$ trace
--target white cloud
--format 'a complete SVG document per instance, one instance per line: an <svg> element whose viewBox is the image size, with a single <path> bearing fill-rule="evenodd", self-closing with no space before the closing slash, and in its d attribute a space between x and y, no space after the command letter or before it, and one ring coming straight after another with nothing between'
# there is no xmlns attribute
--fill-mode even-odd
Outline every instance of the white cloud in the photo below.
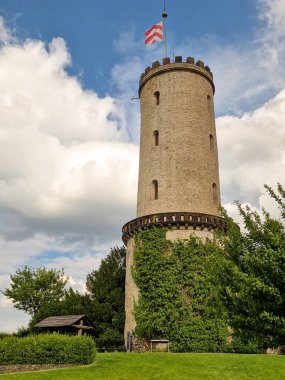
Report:
<svg viewBox="0 0 285 380"><path fill-rule="evenodd" d="M131 51L132 53L136 50L141 50L142 41L138 39L136 39L135 34L135 29L133 28L128 28L128 30L126 31L120 31L118 37L114 42L114 46L115 50L121 53L125 54Z"/></svg>
<svg viewBox="0 0 285 380"><path fill-rule="evenodd" d="M223 190L223 198L224 202L229 202L235 199L244 202L249 202L254 205L258 206L260 196L265 193L264 184L275 187L277 182L285 183L285 173L284 169L285 161L285 90L282 90L277 96L251 114L246 114L241 117L227 116L221 117L217 119L217 127L219 147L221 180L221 187Z"/></svg>
<svg viewBox="0 0 285 380"><path fill-rule="evenodd" d="M262 11L260 15L260 19L266 22L267 27L268 31L276 36L284 36L285 30L285 0L257 0L262 9Z"/></svg>
<svg viewBox="0 0 285 380"><path fill-rule="evenodd" d="M7 280L9 273L13 273L18 267L29 261L34 257L44 250L48 248L49 241L50 239L48 237L41 234L38 234L33 237L28 238L24 240L7 240L2 236L0 236L0 275ZM2 285L0 281L0 289L2 289L3 283Z"/></svg>
<svg viewBox="0 0 285 380"><path fill-rule="evenodd" d="M11 303L7 301L5 297L0 294L0 320L6 323L2 323L1 332L5 331L6 332L11 332L9 333L15 332L21 327L27 327L30 318L22 311L15 311L12 307Z"/></svg>
<svg viewBox="0 0 285 380"><path fill-rule="evenodd" d="M114 244L120 244L120 230L123 224L134 217L137 185L138 147L131 142L126 127L126 112L120 100L109 96L101 98L94 92L83 89L78 79L67 74L66 67L71 64L71 57L63 39L55 38L48 45L38 40L17 41L0 18L0 116L0 265L2 278L0 288L8 287L9 274L26 264L33 267L42 266L57 268L64 267L73 287L83 290L86 274L99 266L100 261Z"/></svg>
<svg viewBox="0 0 285 380"><path fill-rule="evenodd" d="M0 44L2 45L6 45L11 43L15 41L15 39L11 31L7 28L6 29L5 23L3 17L0 16Z"/></svg>
<svg viewBox="0 0 285 380"><path fill-rule="evenodd" d="M0 51L0 83L1 87L0 108L0 207L18 214L28 228L31 224L33 231L37 231L36 224L40 231L55 233L66 229L70 232L81 232L87 229L102 237L104 232L114 238L114 231L118 222L122 223L129 218L134 209L137 182L138 150L137 146L131 144L127 135L123 108L111 97L99 98L96 93L83 90L78 80L67 75L65 67L72 61L63 40L57 37L46 47L42 41L28 41L3 45ZM123 172L129 172L128 176L124 177Z"/></svg>

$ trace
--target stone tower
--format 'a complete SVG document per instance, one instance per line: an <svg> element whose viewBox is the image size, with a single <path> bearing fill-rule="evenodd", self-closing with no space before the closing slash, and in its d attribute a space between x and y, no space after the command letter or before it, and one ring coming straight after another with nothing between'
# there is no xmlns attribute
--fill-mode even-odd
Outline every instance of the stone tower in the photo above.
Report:
<svg viewBox="0 0 285 380"><path fill-rule="evenodd" d="M171 63L169 58L165 58L162 63L154 62L141 76L139 86L139 93L141 109L141 123L140 156L138 189L137 208L137 218L123 226L123 240L127 247L126 292L125 307L126 312L125 331L125 337L134 330L136 324L133 315L134 303L137 299L139 291L132 278L131 271L134 249L134 234L141 229L168 226L167 238L171 240L189 238L191 233L204 238L212 235L212 230L224 226L224 222L219 213L220 197L218 158L213 97L215 89L210 68L201 61L195 62L193 58L189 56L184 63L181 57L175 57L175 62Z"/></svg>

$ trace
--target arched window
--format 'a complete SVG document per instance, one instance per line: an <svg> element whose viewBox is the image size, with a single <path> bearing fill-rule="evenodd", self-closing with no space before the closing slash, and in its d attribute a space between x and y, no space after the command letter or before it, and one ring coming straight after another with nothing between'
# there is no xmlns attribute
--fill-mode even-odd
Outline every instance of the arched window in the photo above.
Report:
<svg viewBox="0 0 285 380"><path fill-rule="evenodd" d="M153 134L154 134L154 138L155 146L158 146L159 144L159 131L157 130L155 130Z"/></svg>
<svg viewBox="0 0 285 380"><path fill-rule="evenodd" d="M157 105L159 105L160 101L160 93L161 92L158 91L154 92L154 93L156 104Z"/></svg>
<svg viewBox="0 0 285 380"><path fill-rule="evenodd" d="M158 182L157 180L153 180L152 182L153 186L153 191L155 201L157 198L158 200Z"/></svg>
<svg viewBox="0 0 285 380"><path fill-rule="evenodd" d="M218 192L216 183L214 183L212 184L213 200L214 204L217 204L218 202Z"/></svg>
<svg viewBox="0 0 285 380"><path fill-rule="evenodd" d="M213 151L214 149L214 139L212 134L209 135L210 146L210 150Z"/></svg>

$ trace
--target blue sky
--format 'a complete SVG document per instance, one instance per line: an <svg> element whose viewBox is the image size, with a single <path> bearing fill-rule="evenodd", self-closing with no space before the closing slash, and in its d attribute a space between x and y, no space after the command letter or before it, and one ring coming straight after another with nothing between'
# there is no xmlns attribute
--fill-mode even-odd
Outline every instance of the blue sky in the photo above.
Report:
<svg viewBox="0 0 285 380"><path fill-rule="evenodd" d="M0 0L0 7L1 13L10 27L15 28L19 37L23 39L27 38L40 39L47 42L58 36L64 38L72 55L73 65L67 70L72 74L81 76L82 82L86 88L94 89L101 94L112 93L114 89L110 84L110 73L114 64L123 60L128 56L128 52L121 53L115 48L114 41L119 38L120 33L131 33L134 38L143 48L144 38L144 31L160 20L163 7L163 1L157 0L153 1L147 0L142 2L125 0L121 1L112 0L108 1L84 0L80 1L74 0L47 1L43 0ZM248 39L253 35L255 29L260 22L256 12L256 2L252 0L241 0L237 2L230 0L206 1L205 2L181 0L166 2L168 15L167 26L169 37L169 52L180 55L179 49L174 49L178 42L190 38L198 39L202 36L214 36L226 42Z"/></svg>
<svg viewBox="0 0 285 380"><path fill-rule="evenodd" d="M73 288L83 291L86 275L99 266L101 259L116 245L121 245L121 226L135 217L138 167L140 120L139 101L130 100L137 92L139 76L146 66L163 57L163 44L159 43L149 48L144 47L144 32L161 18L163 1L111 1L105 2L93 0L0 0L0 290L8 286L10 273L25 265L35 267L64 268ZM241 0L191 1L167 1L167 29L170 55L193 56L204 61L213 71L216 88L215 103L220 169L222 203L232 216L238 219L234 199L260 210L263 205L276 216L278 212L264 191L265 182L274 187L278 181L285 184L285 0ZM8 320L6 327L10 332L28 321L28 317L13 308L11 302L0 294L0 319Z"/></svg>

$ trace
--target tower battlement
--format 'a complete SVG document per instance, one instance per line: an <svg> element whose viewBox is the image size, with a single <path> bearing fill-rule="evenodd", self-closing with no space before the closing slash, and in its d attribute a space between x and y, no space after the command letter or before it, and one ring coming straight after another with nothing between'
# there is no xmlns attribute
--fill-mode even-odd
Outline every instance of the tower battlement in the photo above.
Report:
<svg viewBox="0 0 285 380"><path fill-rule="evenodd" d="M144 73L142 73L140 78L139 85L139 95L143 86L148 80L154 76L162 74L172 70L179 70L190 71L203 76L210 81L213 88L213 92L215 92L215 87L213 81L213 74L209 66L205 65L202 60L197 60L196 63L194 57L187 57L184 62L182 56L175 56L174 61L172 63L169 57L163 58L162 62L158 61L153 62L151 67L149 66L145 69Z"/></svg>

